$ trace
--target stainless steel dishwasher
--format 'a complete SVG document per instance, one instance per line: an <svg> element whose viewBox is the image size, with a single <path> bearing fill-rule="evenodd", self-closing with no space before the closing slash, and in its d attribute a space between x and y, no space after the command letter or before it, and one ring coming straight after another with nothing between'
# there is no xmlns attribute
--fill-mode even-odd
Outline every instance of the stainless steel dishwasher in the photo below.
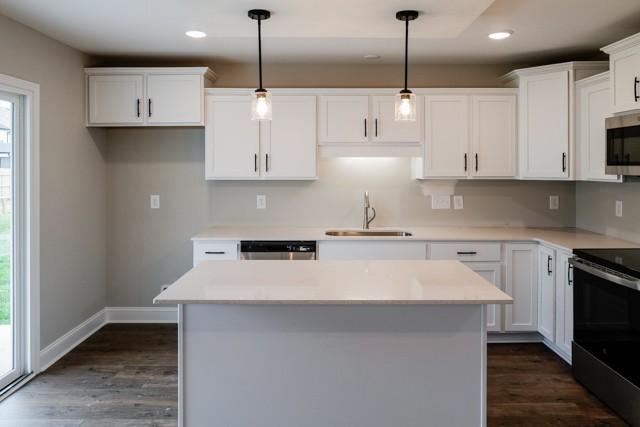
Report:
<svg viewBox="0 0 640 427"><path fill-rule="evenodd" d="M240 256L240 260L316 260L316 241L241 241Z"/></svg>

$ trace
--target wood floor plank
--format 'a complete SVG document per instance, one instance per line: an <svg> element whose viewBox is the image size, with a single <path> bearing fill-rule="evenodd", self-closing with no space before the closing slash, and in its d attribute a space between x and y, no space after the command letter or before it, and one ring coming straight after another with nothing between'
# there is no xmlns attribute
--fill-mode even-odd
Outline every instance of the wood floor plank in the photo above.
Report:
<svg viewBox="0 0 640 427"><path fill-rule="evenodd" d="M175 325L150 325L112 324L106 326L16 393L0 403L0 427L175 427L177 423L177 329ZM549 426L612 427L627 425L572 378L570 367L542 344L491 344L488 348L488 426Z"/></svg>

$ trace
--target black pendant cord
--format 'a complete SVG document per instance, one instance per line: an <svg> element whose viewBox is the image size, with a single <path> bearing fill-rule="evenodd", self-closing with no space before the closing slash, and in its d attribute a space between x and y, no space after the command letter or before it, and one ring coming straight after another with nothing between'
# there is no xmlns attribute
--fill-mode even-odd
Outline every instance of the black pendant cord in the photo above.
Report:
<svg viewBox="0 0 640 427"><path fill-rule="evenodd" d="M408 89L408 39L409 23L409 19L405 20L406 27L405 28L405 58L404 83L405 81L404 90L407 91Z"/></svg>
<svg viewBox="0 0 640 427"><path fill-rule="evenodd" d="M263 91L262 72L262 62L261 41L261 20L263 19L258 19L258 39L259 61L259 89Z"/></svg>

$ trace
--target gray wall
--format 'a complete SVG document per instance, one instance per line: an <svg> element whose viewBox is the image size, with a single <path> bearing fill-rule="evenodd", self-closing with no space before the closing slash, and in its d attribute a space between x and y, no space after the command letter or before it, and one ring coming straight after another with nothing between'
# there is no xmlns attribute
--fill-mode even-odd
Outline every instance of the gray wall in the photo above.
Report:
<svg viewBox="0 0 640 427"><path fill-rule="evenodd" d="M410 159L323 159L320 163L320 180L314 182L266 181L205 182L204 177L204 133L202 129L110 129L107 134L108 204L108 306L148 306L163 284L172 282L191 267L191 247L189 238L209 225L284 225L342 227L358 227L361 223L362 191L368 190L378 214L374 226L447 225L541 226L550 227L573 226L575 219L575 183L508 181L457 181L454 193L464 195L465 210L431 211L429 193L433 181L421 183L411 178ZM549 194L560 195L561 209L553 212L547 209ZM150 210L149 194L161 194L161 210ZM256 194L267 195L267 210L255 210Z"/></svg>
<svg viewBox="0 0 640 427"><path fill-rule="evenodd" d="M105 132L101 130L89 131L84 125L84 77L83 68L88 61L86 56L35 31L0 15L0 73L39 83L41 90L41 274L41 347L46 346L105 306L106 220L106 200L105 196L106 170L102 151Z"/></svg>
<svg viewBox="0 0 640 427"><path fill-rule="evenodd" d="M600 233L606 234L640 243L640 180L621 184L609 183L581 182L576 184L576 205L577 215L576 222L578 227ZM623 201L623 218L615 217L615 204L617 200Z"/></svg>

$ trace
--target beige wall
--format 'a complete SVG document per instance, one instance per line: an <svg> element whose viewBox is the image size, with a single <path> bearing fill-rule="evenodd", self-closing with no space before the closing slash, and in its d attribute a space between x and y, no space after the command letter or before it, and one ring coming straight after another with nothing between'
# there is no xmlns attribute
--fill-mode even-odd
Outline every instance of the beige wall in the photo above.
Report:
<svg viewBox="0 0 640 427"><path fill-rule="evenodd" d="M102 130L89 131L84 125L84 85L83 68L87 62L86 56L39 33L0 15L0 73L39 83L41 90L41 343L43 348L105 306L106 212L105 186L106 170L102 152L104 135Z"/></svg>
<svg viewBox="0 0 640 427"><path fill-rule="evenodd" d="M323 159L320 163L320 179L314 182L266 181L205 182L204 177L204 133L202 129L110 129L108 133L107 163L108 177L108 305L113 306L148 306L163 283L171 283L191 267L191 246L189 238L210 224L280 225L360 227L361 223L363 190L368 190L378 214L373 226L448 225L573 226L575 219L574 183L506 181L458 181L454 193L464 195L465 210L434 211L430 209L430 198L425 195L431 185L411 179L410 159ZM553 212L547 209L549 194L560 195L561 209ZM149 210L149 194L161 194L161 210ZM256 194L266 194L267 210L255 210Z"/></svg>
<svg viewBox="0 0 640 427"><path fill-rule="evenodd" d="M610 183L582 182L576 184L576 207L577 215L576 222L578 227L640 243L640 183L637 179L631 182L626 182L622 184ZM623 201L623 218L615 217L615 200Z"/></svg>

